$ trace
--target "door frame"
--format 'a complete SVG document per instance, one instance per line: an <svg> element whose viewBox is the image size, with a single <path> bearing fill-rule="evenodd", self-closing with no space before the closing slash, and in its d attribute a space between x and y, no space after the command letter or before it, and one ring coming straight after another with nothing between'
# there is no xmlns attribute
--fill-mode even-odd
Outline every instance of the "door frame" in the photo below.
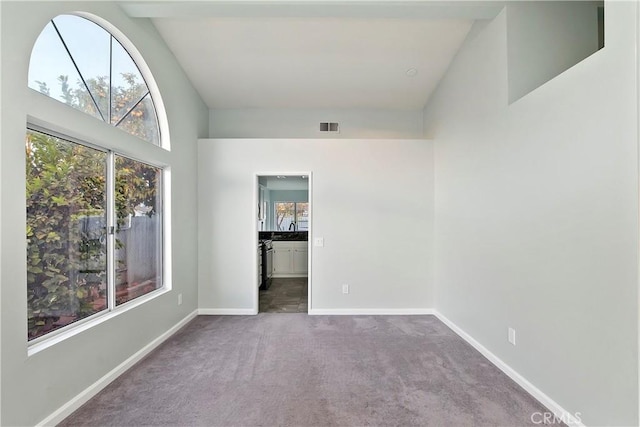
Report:
<svg viewBox="0 0 640 427"><path fill-rule="evenodd" d="M312 269L313 215L314 210L313 199L313 171L280 171L276 172L270 171L268 172L256 172L254 175L254 183L252 227L255 231L253 235L254 237L252 244L253 248L259 240L259 231L257 225L259 197L260 193L259 177L284 176L307 176L308 186L309 219L308 228L308 238L307 242L308 252L308 274L307 278L308 290L308 309L307 314L311 313L312 305ZM254 314L259 314L259 287L254 286L253 310ZM256 258L254 265L254 278L258 278L258 273L259 263Z"/></svg>

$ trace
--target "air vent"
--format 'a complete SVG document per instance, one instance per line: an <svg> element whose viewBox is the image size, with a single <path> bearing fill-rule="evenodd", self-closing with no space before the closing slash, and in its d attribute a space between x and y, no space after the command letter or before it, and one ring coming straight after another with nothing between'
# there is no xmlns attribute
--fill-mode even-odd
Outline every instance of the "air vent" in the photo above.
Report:
<svg viewBox="0 0 640 427"><path fill-rule="evenodd" d="M336 122L321 122L320 125L320 131L323 132L334 132L338 133L339 131L339 124Z"/></svg>

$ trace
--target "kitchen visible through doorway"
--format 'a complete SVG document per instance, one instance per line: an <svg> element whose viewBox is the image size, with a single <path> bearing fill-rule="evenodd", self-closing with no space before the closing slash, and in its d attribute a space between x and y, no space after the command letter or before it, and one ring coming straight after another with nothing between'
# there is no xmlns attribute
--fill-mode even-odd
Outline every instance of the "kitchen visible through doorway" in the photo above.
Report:
<svg viewBox="0 0 640 427"><path fill-rule="evenodd" d="M260 174L256 175L257 249L257 266L256 307L258 312L295 313L307 313L310 306L310 286L309 273L310 269L311 201L311 172L306 173L284 173Z"/></svg>

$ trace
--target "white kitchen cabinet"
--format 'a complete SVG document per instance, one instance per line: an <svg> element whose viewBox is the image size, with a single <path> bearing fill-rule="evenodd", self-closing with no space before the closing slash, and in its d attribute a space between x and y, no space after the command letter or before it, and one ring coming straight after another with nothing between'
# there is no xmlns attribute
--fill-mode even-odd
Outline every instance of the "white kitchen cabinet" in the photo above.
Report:
<svg viewBox="0 0 640 427"><path fill-rule="evenodd" d="M273 246L274 250L273 255L273 277L306 277L308 274L308 241L274 241Z"/></svg>
<svg viewBox="0 0 640 427"><path fill-rule="evenodd" d="M273 253L273 272L275 277L278 277L279 274L284 274L291 273L291 255L292 249L289 247L283 247L277 244L282 242L274 242L273 244L274 248Z"/></svg>
<svg viewBox="0 0 640 427"><path fill-rule="evenodd" d="M292 259L292 273L298 273L306 275L308 274L308 247L302 248L293 248Z"/></svg>

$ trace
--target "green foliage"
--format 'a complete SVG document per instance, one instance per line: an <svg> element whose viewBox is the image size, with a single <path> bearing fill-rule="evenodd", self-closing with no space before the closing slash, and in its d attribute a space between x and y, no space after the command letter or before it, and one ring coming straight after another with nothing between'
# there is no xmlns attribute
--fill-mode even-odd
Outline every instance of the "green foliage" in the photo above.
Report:
<svg viewBox="0 0 640 427"><path fill-rule="evenodd" d="M159 144L159 138L155 111L149 94L143 101L139 102L148 92L148 88L145 82L139 80L139 75L135 73L121 73L122 79L126 82L126 86L109 86L109 76L100 76L86 80L86 86L80 79L75 87L70 85L68 76L60 75L57 79L61 90L60 101L107 122L111 116L111 123L124 131L154 144ZM51 97L51 91L46 82L36 81L40 92Z"/></svg>
<svg viewBox="0 0 640 427"><path fill-rule="evenodd" d="M81 220L92 217L102 217L104 222L106 201L105 186L105 153L43 134L29 131L26 140L27 162L26 166L27 220L27 278L29 337L37 336L61 315L85 317L95 312L95 307L86 297L91 294L91 287L99 286L106 276L105 255L105 245L99 243L102 236L95 236L82 225ZM98 282L88 282L88 274L82 274L91 263L103 266L98 275Z"/></svg>
<svg viewBox="0 0 640 427"><path fill-rule="evenodd" d="M159 169L121 156L116 156L116 165L115 163L116 177L115 184L116 188L115 197L116 211L119 222L118 226L128 215L136 215L135 207L143 206L151 208L147 214L149 217L156 212L156 199Z"/></svg>

